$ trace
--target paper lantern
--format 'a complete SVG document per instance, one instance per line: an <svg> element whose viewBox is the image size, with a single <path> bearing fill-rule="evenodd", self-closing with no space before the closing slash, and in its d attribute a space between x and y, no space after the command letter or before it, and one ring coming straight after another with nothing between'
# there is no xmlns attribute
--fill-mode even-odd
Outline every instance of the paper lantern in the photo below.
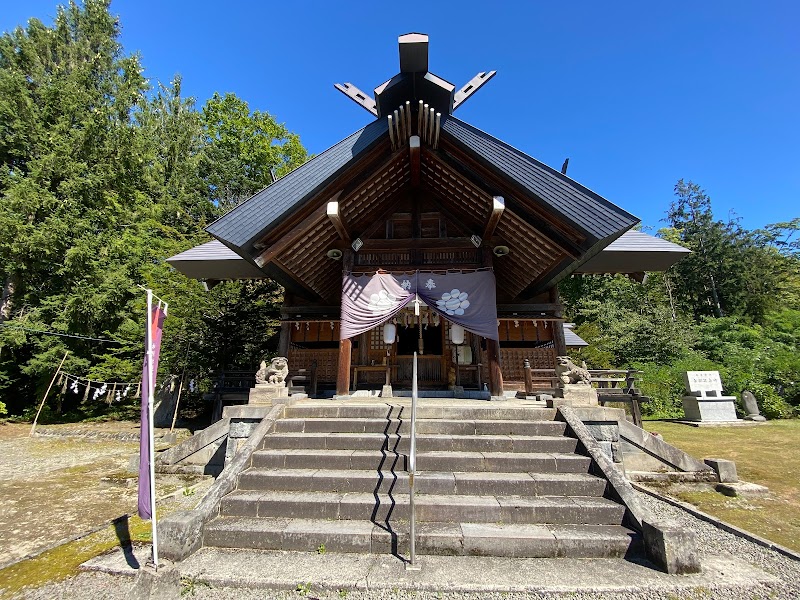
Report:
<svg viewBox="0 0 800 600"><path fill-rule="evenodd" d="M451 324L450 333L450 337L453 344L460 345L464 343L465 331L463 327L459 325L455 324Z"/></svg>
<svg viewBox="0 0 800 600"><path fill-rule="evenodd" d="M396 335L396 326L390 323L386 323L383 328L383 335L384 343L388 345L394 343Z"/></svg>

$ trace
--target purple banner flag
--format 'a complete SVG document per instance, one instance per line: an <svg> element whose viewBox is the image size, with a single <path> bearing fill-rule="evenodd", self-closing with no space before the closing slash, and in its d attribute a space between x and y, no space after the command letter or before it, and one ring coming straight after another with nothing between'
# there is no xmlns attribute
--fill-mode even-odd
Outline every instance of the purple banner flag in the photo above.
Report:
<svg viewBox="0 0 800 600"><path fill-rule="evenodd" d="M463 272L449 273L419 272L404 274L377 273L371 276L365 275L361 276L345 275L343 282L341 321L341 339L349 338L365 332L391 319L417 295L430 308L444 318L463 327L471 332L489 339L498 340L495 279L492 271Z"/></svg>
<svg viewBox="0 0 800 600"><path fill-rule="evenodd" d="M152 376L156 381L163 325L166 314L160 303L158 306L151 307L149 316L149 326L146 333L145 354L142 379L141 410L139 477L138 486L138 513L141 518L147 520L152 519L151 492L152 483L150 475L150 459L150 414L149 403L153 400L150 396L151 385L150 378L150 357L152 352L153 361ZM148 335L152 335L152 339L147 339Z"/></svg>

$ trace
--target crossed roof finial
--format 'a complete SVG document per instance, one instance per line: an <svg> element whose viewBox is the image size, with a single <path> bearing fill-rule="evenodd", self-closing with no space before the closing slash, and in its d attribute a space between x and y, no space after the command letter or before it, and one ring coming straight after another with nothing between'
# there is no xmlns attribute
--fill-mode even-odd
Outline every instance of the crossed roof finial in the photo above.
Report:
<svg viewBox="0 0 800 600"><path fill-rule="evenodd" d="M350 83L335 84L336 88L374 116L381 117L391 113L397 106L409 101L413 107L417 106L418 100L423 100L438 112L449 115L495 75L496 71L480 72L457 92L454 85L432 73L428 69L428 53L429 39L427 34L415 33L400 35L398 39L400 66L400 72L374 90L374 99Z"/></svg>

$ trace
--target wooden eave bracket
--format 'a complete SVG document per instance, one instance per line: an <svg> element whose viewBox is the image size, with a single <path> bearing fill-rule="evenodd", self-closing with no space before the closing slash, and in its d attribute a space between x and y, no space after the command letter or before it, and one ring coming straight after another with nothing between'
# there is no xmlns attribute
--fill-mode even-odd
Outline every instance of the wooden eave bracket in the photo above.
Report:
<svg viewBox="0 0 800 600"><path fill-rule="evenodd" d="M351 237L348 232L345 224L340 212L338 199L341 194L337 194L334 200L328 202L326 211L327 215L338 235L340 239L349 244L351 243Z"/></svg>
<svg viewBox="0 0 800 600"><path fill-rule="evenodd" d="M490 241L505 209L505 199L501 196L493 196L493 207L484 229L482 237L483 241Z"/></svg>
<svg viewBox="0 0 800 600"><path fill-rule="evenodd" d="M348 82L343 84L334 84L334 87L357 104L369 112L374 116L377 117L378 113L375 100L355 86Z"/></svg>

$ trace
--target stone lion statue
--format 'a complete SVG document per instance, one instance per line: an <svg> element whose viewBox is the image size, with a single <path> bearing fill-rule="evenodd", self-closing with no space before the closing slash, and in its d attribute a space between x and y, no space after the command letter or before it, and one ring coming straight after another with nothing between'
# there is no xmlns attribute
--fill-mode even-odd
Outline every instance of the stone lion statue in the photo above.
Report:
<svg viewBox="0 0 800 600"><path fill-rule="evenodd" d="M582 384L589 385L591 380L590 374L586 368L575 365L568 356L557 356L555 370L557 378L558 377L560 386L571 384Z"/></svg>
<svg viewBox="0 0 800 600"><path fill-rule="evenodd" d="M268 368L265 361L261 362L260 367L256 374L256 383L260 383L283 384L288 376L288 360L284 357L274 357L271 362Z"/></svg>

